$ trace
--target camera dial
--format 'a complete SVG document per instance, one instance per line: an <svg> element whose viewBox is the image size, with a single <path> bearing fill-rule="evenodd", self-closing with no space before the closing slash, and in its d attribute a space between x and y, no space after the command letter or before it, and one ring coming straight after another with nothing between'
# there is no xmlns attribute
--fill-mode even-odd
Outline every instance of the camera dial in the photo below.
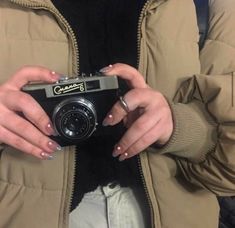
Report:
<svg viewBox="0 0 235 228"><path fill-rule="evenodd" d="M96 129L97 120L97 116L94 105L88 100L82 97L75 97L64 100L55 107L52 117L53 124L55 129L60 136L63 136L70 140L82 141L88 138Z"/></svg>

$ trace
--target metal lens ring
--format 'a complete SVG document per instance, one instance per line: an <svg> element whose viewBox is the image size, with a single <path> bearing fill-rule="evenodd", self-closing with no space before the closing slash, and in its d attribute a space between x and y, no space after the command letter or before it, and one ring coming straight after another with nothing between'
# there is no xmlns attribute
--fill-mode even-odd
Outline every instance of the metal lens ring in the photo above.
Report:
<svg viewBox="0 0 235 228"><path fill-rule="evenodd" d="M57 132L59 135L71 140L75 140L82 141L88 138L95 130L97 121L97 117L95 109L93 104L88 100L82 97L76 97L74 98L70 98L63 101L54 109L53 118L53 123L55 127Z"/></svg>

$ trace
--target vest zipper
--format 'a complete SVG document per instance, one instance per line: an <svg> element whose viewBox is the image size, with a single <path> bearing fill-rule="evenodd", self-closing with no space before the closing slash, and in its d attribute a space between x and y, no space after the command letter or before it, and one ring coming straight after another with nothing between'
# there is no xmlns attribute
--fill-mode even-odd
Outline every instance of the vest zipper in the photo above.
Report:
<svg viewBox="0 0 235 228"><path fill-rule="evenodd" d="M150 216L151 224L151 228L154 228L154 224L153 217L154 219L153 212L153 207L151 201L150 196L148 192L147 186L144 176L142 169L141 161L140 159L140 155L137 155L137 160L140 178L143 186L145 195L149 209L150 209Z"/></svg>
<svg viewBox="0 0 235 228"><path fill-rule="evenodd" d="M141 10L138 21L137 34L137 66L139 66L140 58L140 54L141 38L141 26L146 10L148 6L151 1L152 0L147 0L144 4Z"/></svg>
<svg viewBox="0 0 235 228"><path fill-rule="evenodd" d="M27 3L22 0L10 0L11 2L26 8L34 9L39 10L46 10L50 12L59 19L60 22L63 26L71 42L68 43L71 44L72 56L72 72L69 72L71 75L68 76L74 76L78 75L80 70L79 67L80 66L79 55L78 42L76 38L75 34L72 29L70 25L60 12L52 5L34 2Z"/></svg>
<svg viewBox="0 0 235 228"><path fill-rule="evenodd" d="M149 194L146 182L144 176L142 168L140 155L137 155L137 159L139 172L141 180L144 190L147 201L148 206L150 210L150 213L151 227L154 228L154 215L153 217L154 211L153 206L151 202L150 194ZM140 56L141 38L141 28L142 22L146 12L146 10L149 5L151 1L152 0L147 0L144 4L142 8L139 16L137 32L137 66L139 69Z"/></svg>
<svg viewBox="0 0 235 228"><path fill-rule="evenodd" d="M60 12L52 5L46 4L37 3L33 2L27 3L23 1L19 0L9 0L13 3L23 7L32 9L37 10L46 10L50 12L59 19L60 22L63 26L70 40L69 44L71 44L72 56L72 71L69 76L74 76L79 75L79 64L80 66L79 55L78 42L74 32L70 25ZM72 204L72 197L74 193L75 171L77 164L76 160L75 153L77 153L77 147L76 150L73 154L72 151L68 151L70 155L69 160L69 161L73 161L73 165L71 169L67 172L73 174L72 179L73 180L71 183L70 187L69 187L71 190L65 200L65 202L67 198L69 202L68 206L64 207L62 223L63 223L62 227L66 226L67 228L68 224L67 215L68 214ZM73 146L68 150L72 150ZM65 191L67 192L68 190Z"/></svg>

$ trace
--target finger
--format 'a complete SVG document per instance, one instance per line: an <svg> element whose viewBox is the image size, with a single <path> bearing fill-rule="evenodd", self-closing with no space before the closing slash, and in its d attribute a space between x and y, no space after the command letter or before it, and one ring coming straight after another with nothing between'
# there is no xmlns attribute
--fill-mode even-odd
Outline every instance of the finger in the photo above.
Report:
<svg viewBox="0 0 235 228"><path fill-rule="evenodd" d="M8 115L8 121L6 122L2 122L1 120L1 126L8 130L9 131L22 138L29 143L37 147L42 149L44 151L50 153L54 152L56 150L60 149L60 146L55 142L43 134L33 125L25 119L19 116L13 112L9 112Z"/></svg>
<svg viewBox="0 0 235 228"><path fill-rule="evenodd" d="M125 150L122 149L122 146L119 145L115 148L118 148L120 152L119 161L122 161L129 158L134 156L138 154L148 147L149 146L156 142L159 137L160 137L161 133L161 128L164 127L160 124L156 124L154 127L147 132L130 146L130 147Z"/></svg>
<svg viewBox="0 0 235 228"><path fill-rule="evenodd" d="M17 91L10 91L12 92L8 92L7 96L5 96L4 103L6 107L10 110L20 112L22 112L27 119L40 129L43 133L47 135L51 135L54 134L54 129L52 129L52 125L50 120L48 116L39 104L39 103L34 100L31 96L23 92Z"/></svg>
<svg viewBox="0 0 235 228"><path fill-rule="evenodd" d="M112 108L106 116L103 121L103 126L107 126L110 125L110 126L114 125L118 123L125 118L125 117L128 113L123 109L120 103L120 101L117 101L113 106Z"/></svg>
<svg viewBox="0 0 235 228"><path fill-rule="evenodd" d="M150 112L146 113L138 118L125 133L123 137L121 139L118 144L118 146L122 148L122 152L121 150L114 150L113 155L115 157L119 156L119 155L127 150L132 145L142 137L156 125L159 121L159 116L155 114L157 113L152 111L153 112Z"/></svg>
<svg viewBox="0 0 235 228"><path fill-rule="evenodd" d="M133 89L126 93L124 97L123 97L127 105L130 112L135 110L138 108L144 108L149 105L149 101L152 101L153 97L153 95L149 89ZM120 103L120 101L117 101L107 115L104 120L103 123L105 123L105 126L110 125L112 126L120 122L127 114L127 112L125 111Z"/></svg>
<svg viewBox="0 0 235 228"><path fill-rule="evenodd" d="M121 78L127 80L130 87L133 88L144 88L148 87L143 77L137 69L126 64L118 63L117 64L111 65L102 69L101 68L101 72L108 76L111 75L117 75Z"/></svg>
<svg viewBox="0 0 235 228"><path fill-rule="evenodd" d="M8 86L10 86L14 89L20 90L22 87L30 82L37 81L41 81L51 83L58 81L60 77L59 74L55 73L54 71L50 71L49 69L42 67L26 66L17 71L8 81Z"/></svg>
<svg viewBox="0 0 235 228"><path fill-rule="evenodd" d="M41 159L51 159L52 157L52 155L46 152L45 152L40 148L30 143L24 139L8 130L0 126L0 130L1 136L0 141L17 149L28 154L32 155Z"/></svg>

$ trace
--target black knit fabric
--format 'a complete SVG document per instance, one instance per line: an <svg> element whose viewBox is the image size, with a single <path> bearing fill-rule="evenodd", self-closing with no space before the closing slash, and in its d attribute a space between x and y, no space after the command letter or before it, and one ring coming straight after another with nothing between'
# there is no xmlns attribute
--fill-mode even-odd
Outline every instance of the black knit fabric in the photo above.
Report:
<svg viewBox="0 0 235 228"><path fill-rule="evenodd" d="M235 226L235 197L219 197L220 211L220 224L219 228L234 228Z"/></svg>
<svg viewBox="0 0 235 228"><path fill-rule="evenodd" d="M129 1L123 0L52 0L55 5L70 24L78 40L80 73L85 73L87 74L96 72L107 65L119 62L125 63L136 67L137 61L137 27L139 14L142 7L143 1L139 1L133 0ZM73 197L71 211L75 208L81 200L84 193L94 190L99 185L105 185L111 182L117 182L123 186L140 186L136 157L127 160L119 163L118 158L112 158L112 150L124 132L122 130L114 135L110 135L107 137L91 138L86 145L77 145L76 162L76 171Z"/></svg>
<svg viewBox="0 0 235 228"><path fill-rule="evenodd" d="M136 66L137 47L137 28L139 12L141 8L142 1L130 0L132 1L118 0L59 0L53 0L54 5L58 8L70 24L77 37L80 55L80 73L90 73L98 71L103 67L113 63L119 62L126 63L133 66Z"/></svg>

